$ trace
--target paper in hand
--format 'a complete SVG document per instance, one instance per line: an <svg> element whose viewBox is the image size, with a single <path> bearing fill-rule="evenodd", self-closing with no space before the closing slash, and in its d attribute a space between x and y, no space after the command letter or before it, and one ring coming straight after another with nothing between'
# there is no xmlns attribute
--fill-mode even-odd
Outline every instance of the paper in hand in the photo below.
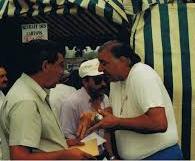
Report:
<svg viewBox="0 0 195 161"><path fill-rule="evenodd" d="M70 149L75 148L77 148L87 153L93 155L91 156L95 156L99 155L99 152L97 143L97 139L91 139L89 140L88 140L84 142L86 144L82 145L77 145L79 146L75 145L77 146L71 146Z"/></svg>
<svg viewBox="0 0 195 161"><path fill-rule="evenodd" d="M106 140L94 132L90 134L80 141L83 142L93 139L97 139L97 144L98 146L104 143L105 141L106 143Z"/></svg>

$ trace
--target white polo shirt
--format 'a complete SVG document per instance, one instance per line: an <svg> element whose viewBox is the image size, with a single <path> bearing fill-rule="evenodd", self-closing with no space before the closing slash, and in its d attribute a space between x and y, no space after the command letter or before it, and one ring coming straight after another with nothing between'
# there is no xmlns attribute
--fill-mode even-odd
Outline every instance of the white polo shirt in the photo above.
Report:
<svg viewBox="0 0 195 161"><path fill-rule="evenodd" d="M124 159L142 159L151 155L158 151L164 149L177 143L178 137L173 109L171 101L167 92L160 78L157 74L152 68L147 65L141 63L137 63L131 69L127 79L121 82L111 83L110 99L113 110L113 114L119 117L124 118L133 118L142 115L150 109L148 108L160 106L165 108L168 123L168 127L167 131L163 133L145 134L139 133L129 130L117 130L115 133L117 148L120 156Z"/></svg>

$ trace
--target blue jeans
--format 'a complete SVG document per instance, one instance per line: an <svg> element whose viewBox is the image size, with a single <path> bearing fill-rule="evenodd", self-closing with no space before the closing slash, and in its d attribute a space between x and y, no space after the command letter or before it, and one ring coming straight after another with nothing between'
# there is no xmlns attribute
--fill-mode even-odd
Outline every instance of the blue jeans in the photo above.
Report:
<svg viewBox="0 0 195 161"><path fill-rule="evenodd" d="M183 157L182 152L178 144L176 144L172 146L157 152L152 155L148 157L143 159L144 160L183 160Z"/></svg>

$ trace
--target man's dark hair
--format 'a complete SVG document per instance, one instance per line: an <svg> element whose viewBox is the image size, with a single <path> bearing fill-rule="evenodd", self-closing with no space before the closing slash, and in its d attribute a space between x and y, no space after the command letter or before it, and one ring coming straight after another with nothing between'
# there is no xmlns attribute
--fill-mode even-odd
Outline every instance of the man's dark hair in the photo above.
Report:
<svg viewBox="0 0 195 161"><path fill-rule="evenodd" d="M110 41L109 41L105 43L99 48L98 53L103 52L101 51L106 50L110 51L115 58L121 58L119 57L123 56L131 60L131 65L133 65L141 61L141 60L140 56L135 53L131 48L130 46L125 43L120 42L117 40L112 40Z"/></svg>
<svg viewBox="0 0 195 161"><path fill-rule="evenodd" d="M54 63L57 61L58 57L58 53L62 54L64 57L65 53L65 48L62 46L61 46L55 42L50 40L32 40L28 43L23 45L23 49L24 65L23 69L26 74L32 75L40 71L41 71L43 61L47 59L48 63Z"/></svg>
<svg viewBox="0 0 195 161"><path fill-rule="evenodd" d="M6 66L2 63L0 63L0 68L6 68Z"/></svg>

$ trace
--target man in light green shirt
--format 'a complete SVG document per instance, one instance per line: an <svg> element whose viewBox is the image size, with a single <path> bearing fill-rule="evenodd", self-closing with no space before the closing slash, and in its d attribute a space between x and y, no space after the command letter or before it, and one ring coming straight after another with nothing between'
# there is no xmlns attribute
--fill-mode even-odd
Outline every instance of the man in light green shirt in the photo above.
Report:
<svg viewBox="0 0 195 161"><path fill-rule="evenodd" d="M2 106L1 113L1 124L10 148L11 159L15 159L24 160L28 159L33 160L39 159L43 160L72 159L86 159L92 156L77 149L68 150L66 140L65 140L53 108L49 106L47 89L54 88L63 74L64 70L64 56L63 52L56 43L46 40L34 40L25 45L24 51L26 51L25 67L24 72L21 77L17 80L8 93Z"/></svg>

